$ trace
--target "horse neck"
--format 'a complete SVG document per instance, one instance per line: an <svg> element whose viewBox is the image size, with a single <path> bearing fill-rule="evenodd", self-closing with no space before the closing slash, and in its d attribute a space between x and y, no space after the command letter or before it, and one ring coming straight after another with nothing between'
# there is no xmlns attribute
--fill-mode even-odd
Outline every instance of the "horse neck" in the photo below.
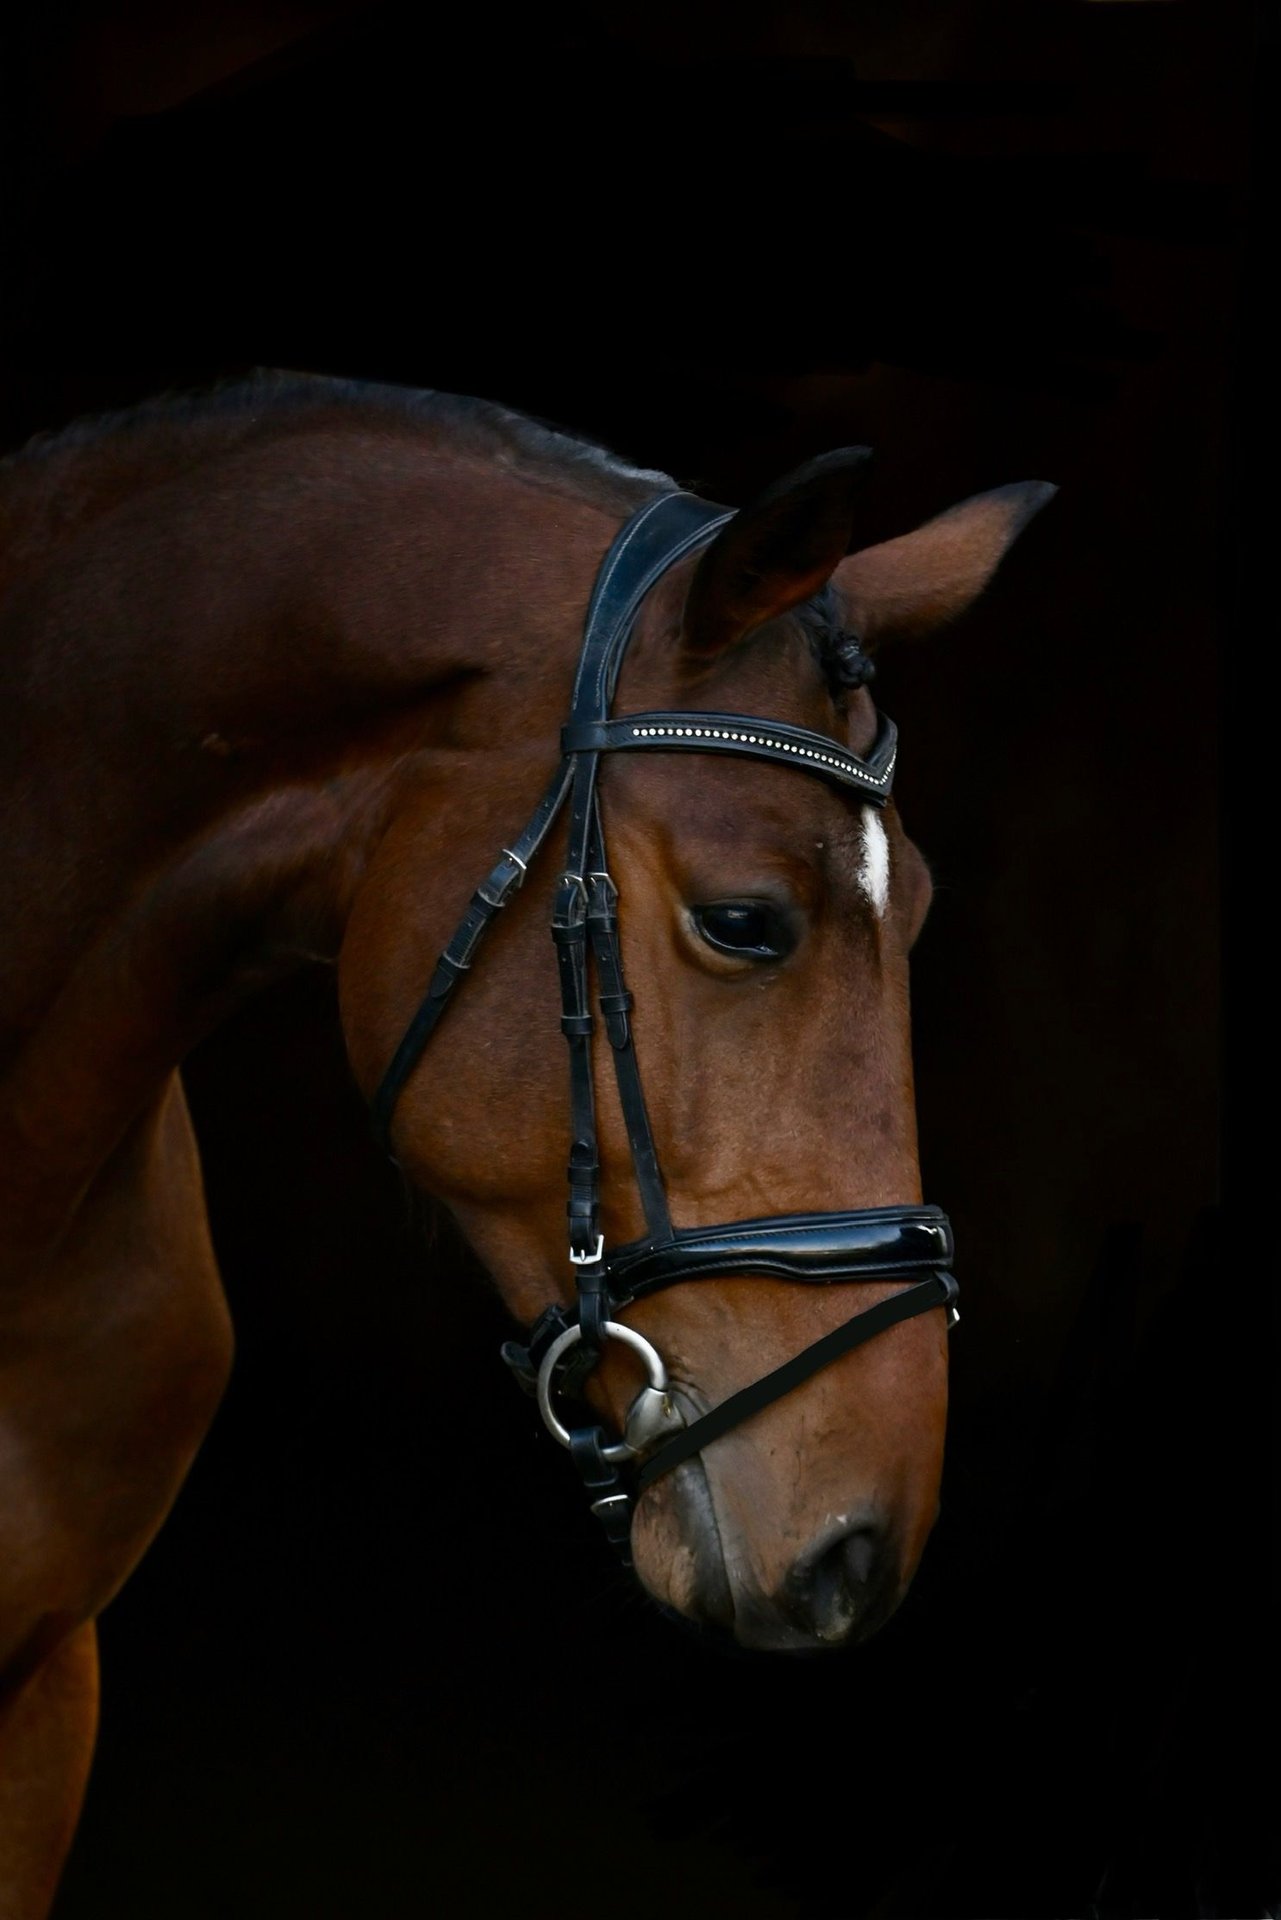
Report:
<svg viewBox="0 0 1281 1920"><path fill-rule="evenodd" d="M3 644L21 700L0 772L14 830L0 862L0 893L15 937L0 982L0 1040L9 1060L0 1156L15 1183L49 1172L59 1192L81 1185L194 1043L251 992L304 960L333 957L364 868L414 773L435 758L464 758L509 730L546 743L535 779L550 765L592 576L620 513L437 446L354 428L290 434L230 451L129 496L64 540L6 599Z"/></svg>

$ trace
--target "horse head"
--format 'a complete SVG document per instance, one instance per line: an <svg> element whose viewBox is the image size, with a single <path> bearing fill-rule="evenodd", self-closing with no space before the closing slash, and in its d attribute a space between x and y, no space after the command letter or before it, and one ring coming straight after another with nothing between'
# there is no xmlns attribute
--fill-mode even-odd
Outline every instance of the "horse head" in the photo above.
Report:
<svg viewBox="0 0 1281 1920"><path fill-rule="evenodd" d="M665 1439L811 1352L824 1358L642 1485L627 1525L640 1581L660 1602L753 1648L808 1650L866 1637L892 1613L913 1577L938 1508L947 1397L946 1322L942 1292L901 1312L905 1273L873 1262L862 1276L833 1260L814 1274L734 1255L763 1221L779 1241L808 1222L845 1222L932 1230L921 1206L909 1020L908 957L930 905L931 876L888 797L893 755L869 688L877 646L952 618L971 604L1051 487L1032 482L973 497L903 537L859 550L851 537L866 451L850 448L808 463L732 516L705 508L703 532L673 549L637 597L614 705L619 713L707 722L610 731L602 716L566 732L563 790L584 854L568 881L550 846L494 881L507 911L428 1049L395 1077L394 1151L410 1179L448 1204L522 1326L548 1322L568 1358L580 1340L599 1361L584 1380L597 1467L607 1453L646 1460ZM344 1016L359 1078L372 1087L411 1014L439 909L415 903L443 888L455 918L477 844L508 847L557 746L523 736L521 712L508 711L489 753L445 758L396 818L353 913L341 961ZM703 1228L712 1244L677 1283L576 1294L566 1251L564 1164L571 1139L571 1241L579 1207L579 1270L620 1246L658 1263ZM844 1341L839 1331L870 1308L887 1316L878 1338ZM608 846L609 895L593 909L585 880ZM585 994L589 945L604 1017L593 1026ZM572 1120L558 1016L576 1061ZM596 781L596 748L659 745L674 751L605 753ZM759 731L712 724L725 715L764 717ZM651 1430L637 1432L648 1368Z"/></svg>

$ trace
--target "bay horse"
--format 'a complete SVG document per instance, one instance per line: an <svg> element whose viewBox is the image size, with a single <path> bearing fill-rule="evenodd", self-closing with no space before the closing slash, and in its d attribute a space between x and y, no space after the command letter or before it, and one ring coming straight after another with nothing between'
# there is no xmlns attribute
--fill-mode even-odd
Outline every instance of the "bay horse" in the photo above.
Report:
<svg viewBox="0 0 1281 1920"><path fill-rule="evenodd" d="M907 1589L936 1514L946 1412L947 1223L920 1199L910 1049L907 958L930 901L930 876L889 799L894 738L868 692L875 646L950 619L971 604L1051 487L1031 481L972 497L898 539L860 547L854 531L865 449L822 455L733 513L587 443L484 400L271 372L197 396L167 397L36 440L4 464L0 495L5 690L0 1225L0 1916L34 1920L48 1913L83 1794L96 1726L95 1622L163 1523L219 1401L233 1352L180 1068L192 1048L269 981L316 961L335 965L349 1065L407 1179L452 1213L529 1342L509 1349L586 1480L594 1509L657 1602L752 1649L831 1649L873 1633ZM571 822L567 865L543 845L562 810Z"/></svg>

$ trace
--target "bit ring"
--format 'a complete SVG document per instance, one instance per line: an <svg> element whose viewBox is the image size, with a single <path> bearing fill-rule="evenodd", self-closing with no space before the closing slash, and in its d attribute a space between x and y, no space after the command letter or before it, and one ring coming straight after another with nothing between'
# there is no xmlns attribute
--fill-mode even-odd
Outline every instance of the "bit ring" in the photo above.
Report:
<svg viewBox="0 0 1281 1920"><path fill-rule="evenodd" d="M549 1347L540 1366L537 1385L537 1399L542 1418L552 1436L563 1446L570 1446L570 1432L558 1418L551 1404L555 1368L563 1356L583 1338L582 1327L576 1324L566 1329ZM649 1387L665 1395L667 1387L666 1369L660 1355L651 1343L633 1329L621 1323L606 1320L603 1330L606 1336L627 1346L642 1359L647 1369ZM601 1449L605 1460L619 1462L634 1458L637 1451L624 1440Z"/></svg>

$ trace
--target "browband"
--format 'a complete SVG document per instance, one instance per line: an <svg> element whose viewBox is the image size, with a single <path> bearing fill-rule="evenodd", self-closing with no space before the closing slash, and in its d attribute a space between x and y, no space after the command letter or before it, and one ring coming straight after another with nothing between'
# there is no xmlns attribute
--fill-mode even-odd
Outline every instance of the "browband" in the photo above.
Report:
<svg viewBox="0 0 1281 1920"><path fill-rule="evenodd" d="M562 732L562 749L566 754L622 750L736 755L788 765L798 765L836 784L855 788L865 800L882 807L889 799L896 754L897 730L887 716L880 716L878 735L868 759L860 759L829 738L789 724L757 718L700 711L642 712L612 721L571 723Z"/></svg>

